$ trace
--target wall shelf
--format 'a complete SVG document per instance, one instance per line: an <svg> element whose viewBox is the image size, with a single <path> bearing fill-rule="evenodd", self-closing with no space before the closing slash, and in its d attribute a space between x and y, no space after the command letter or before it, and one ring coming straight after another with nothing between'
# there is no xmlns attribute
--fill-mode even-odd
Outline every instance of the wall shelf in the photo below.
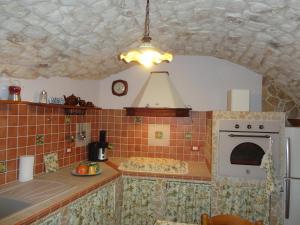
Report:
<svg viewBox="0 0 300 225"><path fill-rule="evenodd" d="M154 108L130 107L125 107L127 116L139 116L158 117L189 117L189 111L193 109L189 108Z"/></svg>
<svg viewBox="0 0 300 225"><path fill-rule="evenodd" d="M64 109L66 115L84 115L87 109L88 110L101 110L101 108L95 107L87 107L75 106L60 104L53 104L39 103L24 101L18 101L4 100L0 100L0 105L3 104L22 104L36 106L48 108L60 108Z"/></svg>

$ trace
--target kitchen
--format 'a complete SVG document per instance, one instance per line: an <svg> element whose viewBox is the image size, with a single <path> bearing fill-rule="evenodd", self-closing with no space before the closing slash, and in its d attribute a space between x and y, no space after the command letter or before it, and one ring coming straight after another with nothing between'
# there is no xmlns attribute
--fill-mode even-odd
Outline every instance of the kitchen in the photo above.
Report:
<svg viewBox="0 0 300 225"><path fill-rule="evenodd" d="M287 112L288 117L298 117L297 92L297 79L289 75L291 70L297 75L297 68L293 67L290 62L297 63L295 58L288 58L288 48L281 47L288 38L282 39L279 45L271 45L267 35L257 35L255 40L249 40L247 34L259 28L258 24L248 23L249 29L243 30L248 16L277 16L261 9L269 7L276 11L281 9L279 2L272 6L253 2L245 12L245 17L238 17L238 13L232 12L244 9L243 3L238 0L234 6L229 3L225 7L221 1L216 1L216 6L209 6L203 2L199 5L178 3L182 8L171 10L188 11L196 5L194 13L201 21L198 31L187 31L186 36L179 31L182 26L174 23L174 30L179 29L177 43L167 42L168 32L164 32L169 23L160 24L155 16L151 17L151 27L153 42L158 41L160 47L174 52L174 60L168 64L161 64L149 69L138 66L129 67L116 59L119 50L123 51L130 48L129 43L137 43L141 33L145 5L137 2L123 1L110 3L90 1L85 3L64 1L60 3L35 3L19 4L13 1L0 4L5 12L13 9L26 19L24 23L11 13L1 27L5 37L2 41L6 46L1 64L1 83L15 82L21 86L21 96L24 103L16 104L1 103L1 156L0 160L5 162L5 172L0 174L0 183L9 185L18 179L18 172L19 157L23 155L35 155L35 175L42 174L45 169L43 155L55 152L58 154L58 166L62 168L87 159L87 151L85 145L77 146L75 141L77 132L90 123L90 141L97 141L99 137L99 130L107 130L107 140L110 145L108 152L109 160L120 157L134 157L167 158L198 163L200 173L191 175L192 180L201 180L196 186L207 196L215 196L208 185L225 185L226 181L215 179L217 175L215 169L218 132L216 122L223 119L270 120L280 120L280 134L283 136L284 114L271 112L257 113L219 112L226 111L228 91L234 89L250 89L250 112L271 111ZM192 109L189 117L167 117L127 116L124 107L131 107L135 99L152 71L168 71L171 80L185 104ZM92 109L80 110L79 115L65 115L67 110L61 107L48 107L38 104L42 89L47 92L48 97L60 98L73 94L93 103L98 107ZM172 176L164 175L158 179L136 179L124 174L124 181L117 180L113 187L108 185L106 191L128 185L141 190L144 185L152 189L158 185L179 190L178 184L172 180ZM216 28L214 35L202 23L209 19L209 10L213 11L216 18L221 18L220 9L228 10L225 19L226 25ZM154 219L168 219L181 222L199 221L199 211L195 218L176 218L168 208L171 204L159 205L163 212L156 212ZM119 96L112 94L112 83L117 80L127 81L127 95ZM175 4L152 1L154 15L161 5L168 19L172 21L168 6ZM210 49L213 43L219 43L219 35L225 31L220 28L229 29L236 28L236 34L229 33L228 40ZM213 202L208 206L204 200L202 208L211 208L211 214L221 214L221 204L217 205ZM50 213L48 207L55 207L48 205L40 215L33 212L29 221L35 222ZM103 25L120 44L114 49L112 39L99 31ZM118 219L122 218L122 210L126 205L120 200L114 207ZM166 145L149 145L149 140L166 143L159 136L170 135ZM63 21L63 29L58 25L62 16L67 19L73 15L67 12L73 12L75 16L74 21ZM111 172L113 177L119 175L106 164L102 166ZM278 215L270 221L274 224L282 224ZM139 25L135 26L130 23L133 17L138 17ZM89 180L95 186L100 187L96 176ZM189 23L189 18L186 14L178 23ZM297 11L296 3L290 3L290 11ZM131 198L124 192L124 196L114 196L115 199ZM109 28L113 21L121 30ZM86 9L96 17L87 16L82 9ZM121 10L120 16L113 20L116 10ZM245 45L254 46L242 54ZM40 23L34 23L34 16L41 18ZM87 29L87 25L96 27L94 32ZM81 188L81 192L74 200L88 191ZM118 39L117 31L123 34L125 38ZM199 39L188 32L198 32ZM66 202L59 208L56 203L56 210L66 207ZM72 27L72 22L81 25L76 28ZM288 33L289 29L285 26L283 30ZM131 37L126 32L136 33ZM154 129L154 138L149 136ZM285 57L277 56L280 51ZM164 218L165 211L171 212ZM95 34L102 41L98 43ZM49 35L53 38L46 38L42 35ZM97 21L97 13L102 17ZM123 222L126 216L123 209ZM124 17L129 24L123 23ZM186 176L182 175L181 179L186 180ZM53 177L55 173L45 175ZM191 186L191 182L187 182L187 187ZM282 63L275 63L278 58ZM105 174L97 176L102 179ZM15 24L14 31L10 28ZM59 38L55 35L60 32ZM119 163L115 161L113 166Z"/></svg>

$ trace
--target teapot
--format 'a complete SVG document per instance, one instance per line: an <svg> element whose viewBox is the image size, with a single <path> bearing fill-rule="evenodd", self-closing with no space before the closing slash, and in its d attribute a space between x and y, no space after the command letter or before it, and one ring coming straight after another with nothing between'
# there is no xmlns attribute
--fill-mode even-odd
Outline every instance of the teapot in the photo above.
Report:
<svg viewBox="0 0 300 225"><path fill-rule="evenodd" d="M85 107L86 105L86 104L85 100L82 100L79 96L78 101L78 102L81 107Z"/></svg>
<svg viewBox="0 0 300 225"><path fill-rule="evenodd" d="M76 106L78 104L79 100L78 96L77 98L73 93L71 96L67 97L64 95L65 103L65 105L69 105Z"/></svg>

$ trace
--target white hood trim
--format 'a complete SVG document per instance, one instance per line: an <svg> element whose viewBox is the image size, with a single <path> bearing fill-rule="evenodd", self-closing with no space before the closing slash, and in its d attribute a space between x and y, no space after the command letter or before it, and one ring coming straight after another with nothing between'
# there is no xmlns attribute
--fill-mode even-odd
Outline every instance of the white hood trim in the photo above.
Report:
<svg viewBox="0 0 300 225"><path fill-rule="evenodd" d="M161 108L186 108L176 89L172 83L170 79L168 71L154 71L156 72L151 72L150 76L141 90L135 99L133 103L133 107L140 107Z"/></svg>

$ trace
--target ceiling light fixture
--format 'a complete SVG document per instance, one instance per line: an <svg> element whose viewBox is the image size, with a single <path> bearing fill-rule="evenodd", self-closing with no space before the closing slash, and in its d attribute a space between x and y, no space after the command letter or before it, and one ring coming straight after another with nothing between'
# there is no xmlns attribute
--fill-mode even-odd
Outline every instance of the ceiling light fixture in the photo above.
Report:
<svg viewBox="0 0 300 225"><path fill-rule="evenodd" d="M127 63L133 62L137 62L141 64L146 67L150 67L154 64L158 64L162 62L171 62L173 58L172 54L165 52L163 52L156 48L151 44L150 30L149 27L150 23L149 16L149 0L147 0L146 11L145 21L144 32L144 36L143 36L141 45L136 49L134 49L126 53L123 53L119 56L121 60L125 61Z"/></svg>

